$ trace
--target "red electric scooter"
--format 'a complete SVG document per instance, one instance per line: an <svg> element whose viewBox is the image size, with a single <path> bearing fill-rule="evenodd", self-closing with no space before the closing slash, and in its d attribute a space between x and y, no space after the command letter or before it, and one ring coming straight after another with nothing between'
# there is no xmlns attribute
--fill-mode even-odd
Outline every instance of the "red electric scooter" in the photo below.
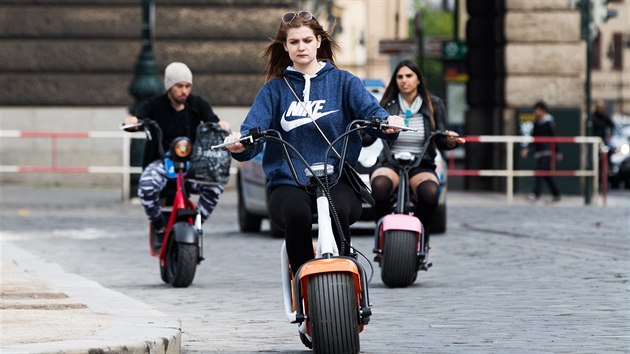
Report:
<svg viewBox="0 0 630 354"><path fill-rule="evenodd" d="M192 283L196 270L197 265L203 260L203 240L200 214L186 189L186 175L192 150L192 142L186 137L178 137L173 140L168 152L164 152L162 146L162 132L159 126L154 120L144 119L137 124L123 125L120 129L136 129L141 127L149 140L153 139L151 132L153 131L156 136L159 153L164 160L165 170L169 181L162 193L163 206L162 213L164 220L168 220L161 246L157 247L159 243L150 225L149 230L150 255L159 258L159 263L161 279L174 287L187 287Z"/></svg>

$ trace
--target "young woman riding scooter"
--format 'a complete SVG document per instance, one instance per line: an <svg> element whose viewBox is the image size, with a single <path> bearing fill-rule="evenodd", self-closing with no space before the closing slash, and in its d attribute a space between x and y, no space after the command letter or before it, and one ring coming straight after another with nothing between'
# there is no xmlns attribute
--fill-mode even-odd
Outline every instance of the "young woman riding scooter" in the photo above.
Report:
<svg viewBox="0 0 630 354"><path fill-rule="evenodd" d="M361 199L345 177L337 180L339 169L329 178L337 183L321 189L305 187L311 179L302 169L291 169L291 165L314 166L326 157L330 166L339 166L343 155L350 166L356 165L361 147L361 140L358 133L350 135L342 152L341 144L331 147L331 143L346 133L347 126L355 120L375 118L400 127L403 122L401 117L389 115L366 89L360 80L348 72L340 70L334 64L334 53L337 47L333 38L307 10L284 14L278 31L264 54L267 61L267 81L256 97L240 129L226 138L227 148L236 160L243 161L251 159L261 151L263 144L244 145L240 142L234 143L255 129L277 131L281 139L294 147L302 159L284 155L286 145L267 142L263 159L263 168L268 181L268 206L271 222L284 233L287 259L297 284L307 282L306 292L312 296L302 301L298 289L292 294L297 302L293 310L306 306L315 299L336 301L340 280L329 287L315 284L324 277L309 274L321 272L309 270L327 261L313 260L315 256L312 234L314 215L320 210L329 210L323 201L335 207L329 214L339 221L330 225L340 257L350 256L350 225L359 219L362 209ZM344 348L344 352L358 352L358 332L353 331L352 339L345 340L350 331L314 329L299 332L305 345L312 346L315 352L330 353ZM306 309L305 314L291 321L318 323L327 328L344 328L335 318L323 320ZM395 139L399 130L395 127L384 127L373 134L385 139ZM360 309L349 317L356 327L362 316ZM327 276L348 275L344 272L328 271ZM329 291L308 291L311 286ZM355 293L346 303L359 298ZM327 311L327 315L337 315L338 311ZM367 286L367 281L361 281L359 287ZM318 194L325 189L325 198ZM317 215L323 221L324 212ZM309 332L313 337L305 338ZM284 300L291 299L290 293Z"/></svg>
<svg viewBox="0 0 630 354"><path fill-rule="evenodd" d="M257 95L249 112L241 126L240 133L234 133L226 138L226 142L236 140L252 128L280 130L283 139L299 148L310 163L320 160L332 140L343 133L348 123L357 118L368 119L375 116L394 125L403 125L402 117L388 114L365 88L360 79L345 71L338 70L334 62L334 56L338 46L332 37L309 11L285 13L273 41L264 52L267 63L267 82ZM314 206L312 194L297 186L282 155L281 147L276 144L269 144L264 154L263 167L268 180L270 218L273 223L285 233L290 264L294 272L304 263L314 257L311 234ZM344 235L349 235L349 226L360 218L361 200L344 179L331 189L332 199L340 215ZM237 143L226 147L237 161L245 161L257 155L262 147L247 150L243 144ZM361 145L359 137L353 136L348 147L347 161L352 165L356 165ZM394 139L400 130L388 127L380 136L389 139Z"/></svg>
<svg viewBox="0 0 630 354"><path fill-rule="evenodd" d="M436 146L440 149L453 149L465 141L455 132L445 130L446 120L444 105L439 98L430 94L423 76L419 68L413 61L405 60L397 64L380 104L391 114L397 114L405 117L405 125L418 131L407 131L401 132L397 140L389 143L389 150L393 153L406 151L416 155L420 154L424 143L433 131L444 131L445 135L437 136L431 144L421 163L409 173L409 186L415 208L415 214L425 226L430 224L438 205L439 189L439 184L435 169L434 159L436 155ZM371 176L372 195L376 203L373 208L376 222L391 212L395 198L395 193L399 184L399 177L396 168L387 157L384 149Z"/></svg>

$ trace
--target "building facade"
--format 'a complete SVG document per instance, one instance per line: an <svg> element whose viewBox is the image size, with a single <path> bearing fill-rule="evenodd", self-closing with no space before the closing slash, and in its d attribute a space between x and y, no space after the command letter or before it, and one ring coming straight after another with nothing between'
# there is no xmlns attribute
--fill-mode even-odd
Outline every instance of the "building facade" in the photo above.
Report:
<svg viewBox="0 0 630 354"><path fill-rule="evenodd" d="M2 43L0 54L0 131L115 131L136 100L129 92L142 48L143 0L0 0L0 36ZM207 98L221 118L238 127L254 97L264 82L265 73L261 56L270 38L276 32L282 13L299 9L322 10L322 20L328 20L328 13L339 14L339 40L343 51L339 58L339 65L360 77L389 75L387 58L374 52L380 38L394 36L393 15L406 1L395 0L399 5L393 9L391 1L371 0L328 1L275 0L157 0L151 18L156 75L161 83L164 68L170 61L186 62L194 74L194 93ZM0 166L46 166L54 163L60 166L122 165L121 139L59 139L52 153L50 138L5 138L0 139ZM118 175L92 174L3 173L0 177L1 183L95 186L117 186L122 178Z"/></svg>
<svg viewBox="0 0 630 354"><path fill-rule="evenodd" d="M74 131L113 131L135 102L129 91L142 45L142 8L138 0L0 0L0 35L3 49L0 53L0 130ZM382 53L382 40L409 40L409 20L414 17L411 0L166 0L155 3L153 46L159 81L166 65L173 61L186 61L195 75L195 93L207 97L222 119L238 126L264 79L262 52L275 31L282 12L299 9L311 10L325 25L335 24L334 34L341 47L337 64L361 78L389 79L393 65L401 56ZM489 35L495 39L492 61L486 61L482 67L468 66L470 70L495 71L498 78L488 85L495 96L489 100L468 102L468 107L451 111L450 121L465 122L466 134L519 134L518 113L540 99L555 108L579 110L577 134L585 134L586 105L585 100L586 46L580 35L580 11L572 0L491 0L477 11L485 15L493 11L498 24ZM618 14L602 24L594 40L591 64L592 99L605 99L611 113L630 114L630 0L610 0L608 6ZM50 163L88 165L122 163L120 141L59 141L56 157L51 157L49 140L2 138L0 165L40 165ZM0 178L7 183L116 185L121 177L101 175L2 174ZM465 42L471 10L466 7L479 5L478 0L458 0L455 7L459 21L454 39ZM495 150L491 159L469 158L489 166L467 166L471 168L499 168L505 157ZM469 85L467 96L483 93L489 90L471 90ZM488 70L490 62L501 64Z"/></svg>

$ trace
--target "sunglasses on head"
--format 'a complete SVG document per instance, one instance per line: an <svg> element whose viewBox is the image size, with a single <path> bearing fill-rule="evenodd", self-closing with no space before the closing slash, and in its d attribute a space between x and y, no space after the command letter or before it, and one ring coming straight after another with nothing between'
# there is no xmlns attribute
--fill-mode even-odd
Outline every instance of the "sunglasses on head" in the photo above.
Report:
<svg viewBox="0 0 630 354"><path fill-rule="evenodd" d="M285 23L289 23L296 19L298 17L304 21L308 21L314 18L311 12L307 11L300 11L298 12L289 12L283 15L281 20Z"/></svg>

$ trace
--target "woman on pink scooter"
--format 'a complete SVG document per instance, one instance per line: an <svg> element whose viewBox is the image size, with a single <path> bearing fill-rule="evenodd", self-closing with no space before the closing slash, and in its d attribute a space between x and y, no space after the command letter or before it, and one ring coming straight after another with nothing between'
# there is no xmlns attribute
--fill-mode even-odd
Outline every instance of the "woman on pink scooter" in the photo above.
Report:
<svg viewBox="0 0 630 354"><path fill-rule="evenodd" d="M399 115L405 119L405 124L411 128L417 128L417 131L407 131L401 132L398 139L389 143L391 153L406 151L417 155L421 153L422 147L432 131L443 131L447 135L443 137L437 137L430 146L419 166L410 171L410 190L415 208L415 214L425 226L430 223L438 205L439 185L434 159L436 155L436 146L440 149L453 149L465 141L455 132L445 130L445 107L441 100L436 96L430 94L427 88L426 83L418 66L410 60L404 60L397 65L380 103L392 115ZM394 196L399 184L399 177L396 169L386 158L384 149L371 176L372 195L376 203L373 209L376 222L392 211Z"/></svg>

